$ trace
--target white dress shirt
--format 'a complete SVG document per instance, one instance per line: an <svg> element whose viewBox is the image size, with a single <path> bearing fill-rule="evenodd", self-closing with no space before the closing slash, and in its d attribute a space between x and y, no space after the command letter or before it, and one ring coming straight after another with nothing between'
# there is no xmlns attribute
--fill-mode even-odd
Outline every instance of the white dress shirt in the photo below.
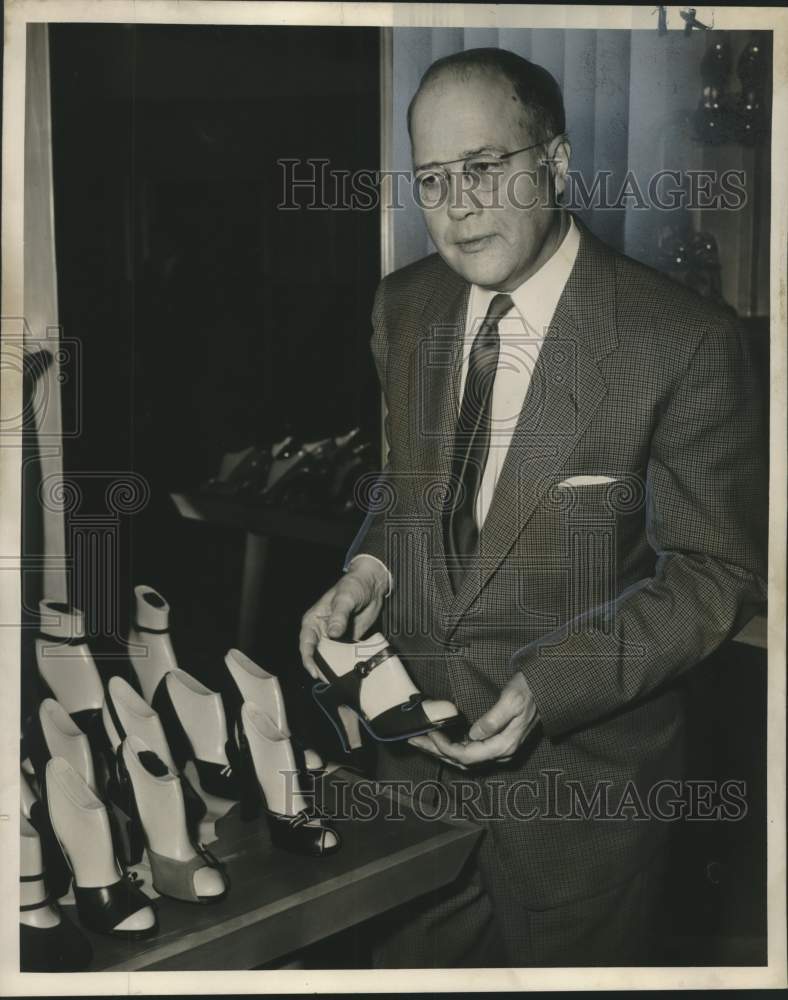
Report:
<svg viewBox="0 0 788 1000"><path fill-rule="evenodd" d="M538 271L510 293L515 306L499 321L500 353L492 391L490 448L475 508L477 526L481 529L488 512L493 496L525 398L543 341L575 262L580 242L579 232L571 216L569 228L557 250ZM466 315L459 401L464 391L471 348L493 298L498 292L472 285Z"/></svg>
<svg viewBox="0 0 788 1000"><path fill-rule="evenodd" d="M501 472L540 351L543 341L575 262L580 242L580 234L570 214L569 228L557 250L538 271L510 293L515 306L499 321L500 353L493 388L491 411L491 438L488 456L475 508L477 526L481 528L489 510L495 487ZM498 293L472 284L466 313L459 401L464 390L471 347L493 298ZM345 567L346 572L357 558L372 558L387 571L391 593L392 580L389 568L373 555L362 552L352 558Z"/></svg>

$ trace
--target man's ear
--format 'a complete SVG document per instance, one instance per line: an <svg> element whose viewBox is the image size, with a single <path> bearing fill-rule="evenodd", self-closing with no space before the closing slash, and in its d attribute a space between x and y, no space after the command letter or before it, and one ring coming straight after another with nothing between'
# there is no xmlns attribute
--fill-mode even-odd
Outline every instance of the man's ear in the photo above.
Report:
<svg viewBox="0 0 788 1000"><path fill-rule="evenodd" d="M560 196L565 190L571 155L571 144L565 135L555 136L547 148L548 155L545 161L549 167L553 178L556 194Z"/></svg>

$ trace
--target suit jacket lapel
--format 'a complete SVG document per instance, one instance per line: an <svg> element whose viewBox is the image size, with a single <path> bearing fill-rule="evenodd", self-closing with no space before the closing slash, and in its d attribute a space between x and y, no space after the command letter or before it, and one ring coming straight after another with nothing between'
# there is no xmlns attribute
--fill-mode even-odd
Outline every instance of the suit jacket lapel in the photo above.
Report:
<svg viewBox="0 0 788 1000"><path fill-rule="evenodd" d="M508 553L554 479L554 473L573 450L608 391L596 361L616 347L614 263L605 247L581 225L581 244L575 265L559 302L538 359L480 537L479 565L468 570L459 592L451 602L447 628L451 632Z"/></svg>

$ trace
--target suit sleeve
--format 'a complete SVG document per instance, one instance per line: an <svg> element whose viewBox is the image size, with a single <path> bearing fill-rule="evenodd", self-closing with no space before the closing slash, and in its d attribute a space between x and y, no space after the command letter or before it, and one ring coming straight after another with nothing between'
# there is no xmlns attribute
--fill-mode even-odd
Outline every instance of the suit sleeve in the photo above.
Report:
<svg viewBox="0 0 788 1000"><path fill-rule="evenodd" d="M523 673L532 691L546 736L558 736L594 723L629 703L641 699L708 655L727 638L735 634L765 602L766 471L762 396L747 343L739 329L720 327L708 331L700 340L691 361L663 412L653 435L646 479L646 522L649 541L657 556L654 575L621 592L609 607L593 609L558 630L517 651L511 665Z"/></svg>
<svg viewBox="0 0 788 1000"><path fill-rule="evenodd" d="M390 592L394 582L387 562L385 520L387 505L386 500L393 488L392 473L395 457L395 443L391 440L388 399L386 394L388 342L384 319L385 280L379 286L375 296L372 313L373 331L370 345L385 405L384 431L388 447L388 456L383 469L374 482L369 482L361 498L367 509L364 521L346 555L343 568L347 572L352 560L362 555L370 555L379 561L389 572Z"/></svg>

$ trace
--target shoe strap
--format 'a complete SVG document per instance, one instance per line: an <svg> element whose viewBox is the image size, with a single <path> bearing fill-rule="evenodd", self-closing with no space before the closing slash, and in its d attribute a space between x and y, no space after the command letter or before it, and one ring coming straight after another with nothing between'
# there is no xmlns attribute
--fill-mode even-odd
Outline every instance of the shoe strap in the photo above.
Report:
<svg viewBox="0 0 788 1000"><path fill-rule="evenodd" d="M290 827L297 828L314 821L323 822L326 818L325 814L317 807L313 807L311 811L307 808L303 809L292 817L288 817L284 814L276 814L288 819Z"/></svg>
<svg viewBox="0 0 788 1000"><path fill-rule="evenodd" d="M41 631L35 633L34 638L39 639L55 646L76 646L87 645L89 641L84 637L58 637L49 635Z"/></svg>
<svg viewBox="0 0 788 1000"><path fill-rule="evenodd" d="M309 822L311 818L306 809L304 809L289 819L289 825L293 828L297 828Z"/></svg>
<svg viewBox="0 0 788 1000"><path fill-rule="evenodd" d="M23 904L19 906L19 912L27 912L41 908L54 905L52 897L48 894L46 894L43 899L37 902L28 904Z"/></svg>
<svg viewBox="0 0 788 1000"><path fill-rule="evenodd" d="M387 660L397 655L395 650L388 644L368 659L359 662L354 666L353 671L362 679Z"/></svg>
<svg viewBox="0 0 788 1000"><path fill-rule="evenodd" d="M156 629L140 625L136 622L134 622L132 627L137 631L142 633L155 634L169 634L169 628L160 629Z"/></svg>

